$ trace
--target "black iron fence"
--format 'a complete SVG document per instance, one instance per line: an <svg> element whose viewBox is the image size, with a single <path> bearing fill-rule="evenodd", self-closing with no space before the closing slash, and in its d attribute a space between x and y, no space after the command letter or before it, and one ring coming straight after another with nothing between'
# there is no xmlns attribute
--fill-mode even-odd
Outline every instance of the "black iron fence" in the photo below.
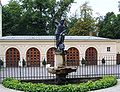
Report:
<svg viewBox="0 0 120 92"><path fill-rule="evenodd" d="M68 74L67 78L75 78L92 77L99 77L107 75L113 75L117 77L118 78L120 78L120 65L115 59L111 58L107 59L108 58L103 58L99 60L98 61L97 59L97 63L93 64L93 62L96 62L96 61L92 61L92 64L91 62L90 64L91 61L87 61L83 59L79 61L66 61L66 66L68 66L77 67L77 68L76 72L71 72L73 73ZM40 66L36 66L36 63L32 62L33 65L28 67L26 63L27 62L18 63L18 65L16 68L16 62L14 67L14 62L12 62L12 65L6 65L9 63L1 62L0 63L0 81L1 83L3 79L7 77L11 77L16 79L25 80L37 80L48 79L52 79L56 78L56 75L54 74L49 73L47 69L50 66L45 64L43 66L41 61L40 63Z"/></svg>

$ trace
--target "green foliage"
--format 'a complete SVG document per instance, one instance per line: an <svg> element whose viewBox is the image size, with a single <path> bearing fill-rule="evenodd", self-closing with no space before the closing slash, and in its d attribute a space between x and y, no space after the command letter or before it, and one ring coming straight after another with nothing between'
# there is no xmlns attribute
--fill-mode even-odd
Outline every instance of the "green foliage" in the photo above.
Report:
<svg viewBox="0 0 120 92"><path fill-rule="evenodd" d="M8 5L6 5L2 6L3 10L2 8L2 14L3 28L3 33L4 37L6 35L11 35L17 32L17 31L21 17L22 12L22 8L18 2L14 0L11 0Z"/></svg>
<svg viewBox="0 0 120 92"><path fill-rule="evenodd" d="M74 85L76 84L61 85L63 86L55 85L48 85L41 83L35 84L31 83L27 83L21 82L17 80L9 78L4 79L3 81L3 85L8 88L19 90L27 92L85 92L93 90L95 90L103 88L107 88L115 85L117 82L116 78L112 76L106 76L101 79L94 82L93 81L89 81L86 83L82 83Z"/></svg>
<svg viewBox="0 0 120 92"><path fill-rule="evenodd" d="M81 62L82 66L84 64L86 64L86 60L83 58L82 58Z"/></svg>
<svg viewBox="0 0 120 92"><path fill-rule="evenodd" d="M99 36L104 37L110 38L114 38L114 21L116 17L116 15L112 12L108 12L110 13L107 13L103 20L99 22L99 30L100 28L99 32Z"/></svg>
<svg viewBox="0 0 120 92"><path fill-rule="evenodd" d="M45 58L42 62L43 65L47 65L46 64Z"/></svg>
<svg viewBox="0 0 120 92"><path fill-rule="evenodd" d="M114 12L108 12L104 18L103 20L102 18L101 22L100 20L98 24L99 32L98 36L103 37L115 39L120 39L120 25L119 27L120 23L120 14L116 14L118 15L114 14Z"/></svg>
<svg viewBox="0 0 120 92"><path fill-rule="evenodd" d="M21 66L25 67L26 66L26 62L23 58L22 63L23 65Z"/></svg>
<svg viewBox="0 0 120 92"><path fill-rule="evenodd" d="M105 64L105 59L103 57L102 62L102 64Z"/></svg>
<svg viewBox="0 0 120 92"><path fill-rule="evenodd" d="M68 25L66 29L66 30L67 36L69 31L73 26L74 28L74 24L78 21L78 18L75 16L72 17L68 19L70 20L67 20L67 25Z"/></svg>
<svg viewBox="0 0 120 92"><path fill-rule="evenodd" d="M3 66L4 62L0 59L0 67Z"/></svg>
<svg viewBox="0 0 120 92"><path fill-rule="evenodd" d="M9 3L9 4L3 6L3 35L53 35L55 30L55 26L54 23L55 19L60 20L62 16L63 15L67 16L67 12L69 12L70 6L74 1L75 0L58 0L60 1L54 0L11 0Z"/></svg>
<svg viewBox="0 0 120 92"><path fill-rule="evenodd" d="M80 13L80 17L77 21L77 22L74 23L74 26L69 29L68 35L78 35L78 36L82 35L83 36L90 35L90 33L94 32L96 27L95 21L96 22L94 18L92 16L92 9L89 7L87 2L85 2L81 7Z"/></svg>

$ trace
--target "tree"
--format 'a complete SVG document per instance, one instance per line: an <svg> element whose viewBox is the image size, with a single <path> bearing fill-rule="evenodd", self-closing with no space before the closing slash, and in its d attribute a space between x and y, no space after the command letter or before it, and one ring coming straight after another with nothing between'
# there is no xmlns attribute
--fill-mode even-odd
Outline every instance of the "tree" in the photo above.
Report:
<svg viewBox="0 0 120 92"><path fill-rule="evenodd" d="M96 35L97 37L100 30L100 28L99 25L100 27L102 20L103 22L103 16L102 16L98 13L95 14L99 15L95 18L96 22L96 29L95 33L96 31Z"/></svg>
<svg viewBox="0 0 120 92"><path fill-rule="evenodd" d="M50 10L51 8L50 15L50 21L48 23L49 35L53 35L55 31L55 25L54 23L57 19L57 21L61 21L60 20L63 16L67 18L67 13L69 12L70 8L72 3L74 3L74 0L64 0L56 1L58 0L52 0L52 2L53 2L51 7ZM68 19L65 20L67 21Z"/></svg>
<svg viewBox="0 0 120 92"><path fill-rule="evenodd" d="M23 9L23 11L20 23L19 30L22 29L23 33L22 36L24 33L24 35L28 34L26 35L47 35L46 28L46 24L48 19L47 19L49 15L48 14L48 10L49 6L48 8L49 4L49 0L43 0L45 1L41 0L20 0L21 5Z"/></svg>
<svg viewBox="0 0 120 92"><path fill-rule="evenodd" d="M102 21L100 21L98 26L99 28L99 32L98 36L102 37L111 38L118 38L117 35L119 35L120 37L119 32L119 24L118 26L119 22L118 20L120 19L112 12L108 12Z"/></svg>
<svg viewBox="0 0 120 92"><path fill-rule="evenodd" d="M88 2L85 2L80 8L80 18L78 20L74 25L69 31L68 34L71 35L90 35L91 32L95 31L96 26L95 21L95 20L92 16L92 11L91 7L88 6Z"/></svg>
<svg viewBox="0 0 120 92"><path fill-rule="evenodd" d="M21 16L22 10L21 6L20 6L19 2L12 0L11 0L8 5L6 5L2 7L3 9L3 15L2 13L3 21L3 36L8 35L12 35L17 32L17 28L18 28Z"/></svg>
<svg viewBox="0 0 120 92"><path fill-rule="evenodd" d="M4 35L53 35L55 30L55 27L54 22L56 18L59 21L63 15L66 16L67 16L67 12L69 11L71 3L73 3L74 0L58 0L60 1L54 0L11 0L9 4L4 6L3 7L3 20ZM8 23L6 22L9 21Z"/></svg>
<svg viewBox="0 0 120 92"><path fill-rule="evenodd" d="M71 17L66 21L67 26L66 24L67 27L66 28L66 34L68 35L69 30L71 29L78 20L77 16L75 15Z"/></svg>
<svg viewBox="0 0 120 92"><path fill-rule="evenodd" d="M114 38L116 39L120 39L120 14L118 14L115 19L114 22Z"/></svg>

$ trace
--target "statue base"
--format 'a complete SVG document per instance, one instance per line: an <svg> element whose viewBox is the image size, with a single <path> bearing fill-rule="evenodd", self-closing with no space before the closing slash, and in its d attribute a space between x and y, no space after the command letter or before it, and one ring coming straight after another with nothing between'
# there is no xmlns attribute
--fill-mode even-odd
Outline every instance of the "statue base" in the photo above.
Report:
<svg viewBox="0 0 120 92"><path fill-rule="evenodd" d="M64 56L65 56L63 52L59 51L55 51L55 59L54 66L55 68L62 67L65 61L64 60Z"/></svg>
<svg viewBox="0 0 120 92"><path fill-rule="evenodd" d="M77 68L78 67L75 67L65 66L65 53L64 52L56 51L55 54L55 65L54 63L55 66L54 67L50 67L48 68L48 72L52 74L56 74L56 84L62 84L67 82L66 77L67 74L68 76L68 73L75 72Z"/></svg>
<svg viewBox="0 0 120 92"><path fill-rule="evenodd" d="M68 74L68 73L75 72L76 72L77 67L72 67L65 66L61 67L57 67L59 68L52 67L48 68L48 72L52 74L56 74L56 84L63 84L67 82L66 77Z"/></svg>

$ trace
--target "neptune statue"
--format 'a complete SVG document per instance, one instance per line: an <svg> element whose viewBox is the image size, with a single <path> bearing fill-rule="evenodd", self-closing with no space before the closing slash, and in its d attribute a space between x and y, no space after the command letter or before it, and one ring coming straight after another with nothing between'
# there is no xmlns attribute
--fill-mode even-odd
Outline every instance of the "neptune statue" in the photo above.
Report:
<svg viewBox="0 0 120 92"><path fill-rule="evenodd" d="M61 19L60 22L55 21L57 22L55 22L56 26L55 36L56 38L56 45L57 51L65 52L64 51L65 47L64 43L65 33L65 27L64 22L65 24L65 19Z"/></svg>

